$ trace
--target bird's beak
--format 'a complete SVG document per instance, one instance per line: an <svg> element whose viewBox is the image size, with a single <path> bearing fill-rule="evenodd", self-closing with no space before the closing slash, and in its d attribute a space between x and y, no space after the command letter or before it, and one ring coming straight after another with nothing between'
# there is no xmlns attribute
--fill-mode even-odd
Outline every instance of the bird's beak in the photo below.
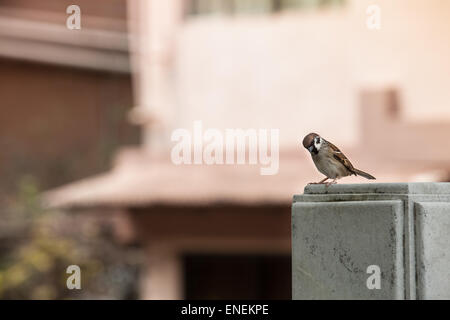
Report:
<svg viewBox="0 0 450 320"><path fill-rule="evenodd" d="M313 147L312 145L308 147L309 152L311 153L314 147L314 145Z"/></svg>

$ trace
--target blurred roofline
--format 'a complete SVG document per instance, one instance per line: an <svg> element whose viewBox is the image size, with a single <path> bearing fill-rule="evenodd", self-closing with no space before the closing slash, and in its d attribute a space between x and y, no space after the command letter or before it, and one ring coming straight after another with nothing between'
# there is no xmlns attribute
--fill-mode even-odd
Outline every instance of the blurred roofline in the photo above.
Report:
<svg viewBox="0 0 450 320"><path fill-rule="evenodd" d="M58 65L114 72L125 73L130 73L131 69L129 60L128 39L127 33L123 31L108 31L103 29L83 28L79 30L68 30L64 24L58 24L16 17L20 14L6 16L3 8L0 12L0 56L15 59ZM83 16L83 21L93 20L104 19L95 17Z"/></svg>

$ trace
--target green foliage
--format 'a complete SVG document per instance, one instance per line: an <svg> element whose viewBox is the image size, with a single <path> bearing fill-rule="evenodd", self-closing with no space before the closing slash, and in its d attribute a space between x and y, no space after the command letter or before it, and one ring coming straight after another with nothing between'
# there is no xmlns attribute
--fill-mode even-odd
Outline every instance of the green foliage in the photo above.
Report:
<svg viewBox="0 0 450 320"><path fill-rule="evenodd" d="M110 223L98 220L98 216L60 212L45 209L40 205L38 183L31 177L25 177L20 181L17 196L6 203L0 217L5 223L0 229L0 277L0 299L23 299L118 298L135 298L136 278L140 258L139 251L127 249L115 243L110 231ZM73 263L81 268L82 290L69 290L66 285L67 276L66 268Z"/></svg>

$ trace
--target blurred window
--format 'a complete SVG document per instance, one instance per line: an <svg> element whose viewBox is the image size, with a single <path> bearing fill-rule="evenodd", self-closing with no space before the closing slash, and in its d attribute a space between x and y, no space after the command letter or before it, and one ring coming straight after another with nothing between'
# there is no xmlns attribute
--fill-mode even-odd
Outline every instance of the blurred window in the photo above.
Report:
<svg viewBox="0 0 450 320"><path fill-rule="evenodd" d="M246 299L291 299L291 257L288 255L213 255L190 254L185 256L183 260L185 281L184 285L185 291L185 299L193 300L198 299L237 299L241 300Z"/></svg>
<svg viewBox="0 0 450 320"><path fill-rule="evenodd" d="M311 8L332 7L337 7L345 5L345 0L187 0L187 14L191 16L217 14L229 15L240 14L268 14L273 12Z"/></svg>

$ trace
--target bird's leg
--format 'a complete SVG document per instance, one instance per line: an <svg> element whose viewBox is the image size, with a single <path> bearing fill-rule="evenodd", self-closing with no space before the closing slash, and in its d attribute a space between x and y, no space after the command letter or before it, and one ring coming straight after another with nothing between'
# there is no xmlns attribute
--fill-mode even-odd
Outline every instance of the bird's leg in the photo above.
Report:
<svg viewBox="0 0 450 320"><path fill-rule="evenodd" d="M327 187L333 184L337 184L337 178L333 179L331 182L327 182L326 185Z"/></svg>
<svg viewBox="0 0 450 320"><path fill-rule="evenodd" d="M318 182L312 182L308 184L324 184L325 182L328 178L329 177L325 177L324 179Z"/></svg>

